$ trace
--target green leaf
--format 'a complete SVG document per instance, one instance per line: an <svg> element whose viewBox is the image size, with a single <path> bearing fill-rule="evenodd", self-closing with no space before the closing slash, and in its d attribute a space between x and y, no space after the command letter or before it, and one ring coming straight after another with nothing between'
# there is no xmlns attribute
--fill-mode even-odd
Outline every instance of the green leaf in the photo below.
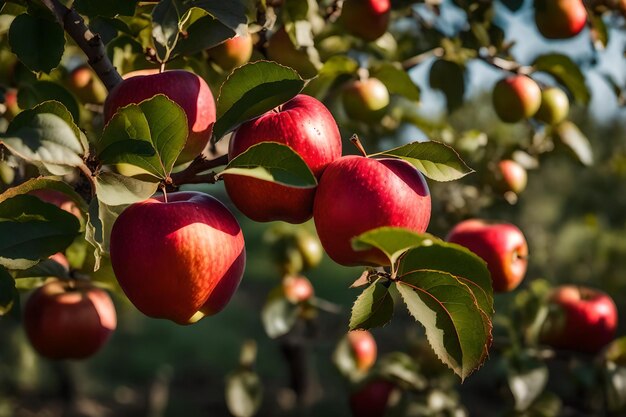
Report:
<svg viewBox="0 0 626 417"><path fill-rule="evenodd" d="M485 313L481 311L472 292L467 286L451 275L440 271L420 270L402 276L395 284L408 308L411 315L425 327L427 339L437 356L463 380L482 365L487 356L488 347L491 341L490 326L484 322L489 320Z"/></svg>
<svg viewBox="0 0 626 417"><path fill-rule="evenodd" d="M261 406L263 395L263 385L259 377L255 372L245 369L240 369L227 375L226 380L225 394L226 398L226 404L231 414L235 417L250 417L254 416Z"/></svg>
<svg viewBox="0 0 626 417"><path fill-rule="evenodd" d="M284 295L282 285L274 289L270 292L261 312L261 318L265 331L270 338L276 338L286 334L292 329L296 322L301 308L298 304L291 303Z"/></svg>
<svg viewBox="0 0 626 417"><path fill-rule="evenodd" d="M18 103L20 108L25 109L33 108L38 105L50 101L56 101L62 104L72 115L72 124L79 119L80 114L79 105L74 96L66 89L62 86L52 81L37 81L31 84L26 84L21 86L18 93ZM53 113L62 118L67 119L58 111L50 108L45 111Z"/></svg>
<svg viewBox="0 0 626 417"><path fill-rule="evenodd" d="M179 39L174 49L174 54L189 55L194 54L213 47L234 36L235 32L231 29L210 15L206 15L190 25L186 32L186 36Z"/></svg>
<svg viewBox="0 0 626 417"><path fill-rule="evenodd" d="M407 72L398 65L389 62L385 62L375 67L371 72L371 76L378 79L383 82L391 94L397 94L413 101L419 101L420 97L420 92L418 87L411 79Z"/></svg>
<svg viewBox="0 0 626 417"><path fill-rule="evenodd" d="M247 64L234 70L226 81L222 84L217 102L217 120L213 129L214 141L218 141L227 133L233 130L246 121L259 116L294 97L302 90L304 83L295 70L273 62L260 61Z"/></svg>
<svg viewBox="0 0 626 417"><path fill-rule="evenodd" d="M451 113L462 105L466 87L465 74L465 67L457 63L443 59L438 59L431 66L429 74L429 84L432 89L439 90L445 95L448 113Z"/></svg>
<svg viewBox="0 0 626 417"><path fill-rule="evenodd" d="M96 197L91 200L89 207L85 238L94 248L94 254L95 260L94 271L99 270L102 256L108 254L111 230L116 219L127 206L110 206L102 202Z"/></svg>
<svg viewBox="0 0 626 417"><path fill-rule="evenodd" d="M571 92L577 102L584 104L588 104L590 99L590 93L586 83L585 77L576 63L573 62L568 56L554 53L537 57L532 65L536 71L541 71L550 74L566 88Z"/></svg>
<svg viewBox="0 0 626 417"><path fill-rule="evenodd" d="M71 185L55 177L40 177L30 179L14 187L10 188L0 195L0 203L19 195L27 194L33 191L40 190L53 190L58 191L66 195L71 200L76 203L77 207L83 212L87 212L88 206L84 200L74 189Z"/></svg>
<svg viewBox="0 0 626 417"><path fill-rule="evenodd" d="M127 163L142 168L158 178L165 179L169 176L176 160L184 146L188 132L187 122L185 114L181 107L163 95L158 95L150 99L137 104L132 104L119 110L105 128L101 139L98 144L99 159L105 164ZM132 141L140 141L144 143L131 144Z"/></svg>
<svg viewBox="0 0 626 417"><path fill-rule="evenodd" d="M392 318L394 306L393 300L389 291L388 285L384 284L388 281L381 278L373 283L361 293L353 305L351 317L349 326L350 330L361 329L369 329L375 327L381 327L388 323Z"/></svg>
<svg viewBox="0 0 626 417"><path fill-rule="evenodd" d="M319 71L318 76L310 80L305 87L303 93L319 98L325 97L330 89L337 83L342 81L342 79L356 73L359 67L358 62L344 55L337 55L328 59L324 64Z"/></svg>
<svg viewBox="0 0 626 417"><path fill-rule="evenodd" d="M177 42L179 36L181 19L185 11L185 7L181 0L161 0L154 8L152 12L152 35L155 41L155 46L162 61L166 61Z"/></svg>
<svg viewBox="0 0 626 417"><path fill-rule="evenodd" d="M108 17L114 17L118 15L133 16L135 12L135 10L138 0L109 0L105 1L99 0L75 0L73 7L81 14L91 17L99 16Z"/></svg>
<svg viewBox="0 0 626 417"><path fill-rule="evenodd" d="M373 247L382 251L388 257L390 264L394 265L400 256L410 249L422 245L425 240L429 240L436 239L432 236L427 234L422 234L416 233L407 229L396 227L381 227L366 232L352 239L352 248L357 251L364 250L368 250Z"/></svg>
<svg viewBox="0 0 626 417"><path fill-rule="evenodd" d="M14 19L9 30L9 43L13 52L17 55L21 62L34 72L44 72L48 73L58 65L61 59L65 45L64 32L62 27L56 22L26 14L21 14Z"/></svg>
<svg viewBox="0 0 626 417"><path fill-rule="evenodd" d="M13 278L9 273L4 267L0 267L0 317L5 315L10 312L15 304L18 297L19 296L15 286L15 282Z"/></svg>
<svg viewBox="0 0 626 417"><path fill-rule="evenodd" d="M193 6L203 9L226 26L235 31L237 31L241 25L247 25L246 4L243 0L220 1L208 0L199 0L194 2L193 1Z"/></svg>
<svg viewBox="0 0 626 417"><path fill-rule="evenodd" d="M66 267L51 259L44 259L44 260L30 268L20 271L16 275L16 279L23 279L47 277L55 277L63 279L70 279L70 275Z"/></svg>
<svg viewBox="0 0 626 417"><path fill-rule="evenodd" d="M427 389L429 381L421 374L418 364L415 359L403 352L392 352L384 356L378 361L377 366L380 376L388 380L396 381L417 391L422 391Z"/></svg>
<svg viewBox="0 0 626 417"><path fill-rule="evenodd" d="M45 203L36 197L28 195L18 195L0 202L0 264L11 269L24 269L34 265L38 261L51 255L65 250L79 234L80 224L75 216L51 204Z"/></svg>
<svg viewBox="0 0 626 417"><path fill-rule="evenodd" d="M317 180L307 165L301 157L287 145L275 142L263 142L254 145L230 161L225 170L220 173L220 175L240 175L252 177L296 188L314 188L317 184Z"/></svg>
<svg viewBox="0 0 626 417"><path fill-rule="evenodd" d="M593 165L593 151L591 147L591 144L588 139L575 124L569 121L565 121L556 126L553 132L554 137L569 149L573 154L583 165L588 166Z"/></svg>
<svg viewBox="0 0 626 417"><path fill-rule="evenodd" d="M403 146L375 154L370 156L376 157L379 156L391 156L400 158L412 164L427 177L436 181L450 181L459 179L475 171L468 167L453 148L443 143L434 141L428 141L426 142L413 142Z"/></svg>
<svg viewBox="0 0 626 417"><path fill-rule="evenodd" d="M508 385L515 402L515 409L518 411L524 411L528 409L542 393L548 381L549 374L546 365L540 360L525 355L524 357L515 357L508 361L507 372Z"/></svg>
<svg viewBox="0 0 626 417"><path fill-rule="evenodd" d="M145 200L152 196L158 190L158 182L149 182L111 172L104 172L95 177L96 189L99 200L105 204L115 206L129 204Z"/></svg>

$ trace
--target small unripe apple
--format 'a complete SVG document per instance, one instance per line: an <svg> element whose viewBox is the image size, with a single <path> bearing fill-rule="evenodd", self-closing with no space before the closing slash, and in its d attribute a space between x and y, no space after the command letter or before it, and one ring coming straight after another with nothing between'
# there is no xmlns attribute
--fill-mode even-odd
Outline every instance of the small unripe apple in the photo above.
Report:
<svg viewBox="0 0 626 417"><path fill-rule="evenodd" d="M163 94L180 106L186 114L189 130L187 141L180 155L177 160L177 164L189 162L202 152L210 139L216 118L216 110L213 95L205 81L200 77L192 72L181 70L166 71L161 73L153 73L154 70L147 70L126 74L125 79L110 92L104 104L104 118L107 123L119 108L149 99L158 94Z"/></svg>
<svg viewBox="0 0 626 417"><path fill-rule="evenodd" d="M381 379L377 379L369 382L359 390L354 393L350 396L350 407L353 417L383 417L385 416L391 394L396 387L392 382Z"/></svg>
<svg viewBox="0 0 626 417"><path fill-rule="evenodd" d="M105 343L116 326L117 322L115 308L108 294L104 291L92 286L88 283L52 281L34 291L27 301L24 311L24 324L27 336L35 350L44 357L57 360L64 359L84 359L96 353Z"/></svg>
<svg viewBox="0 0 626 417"><path fill-rule="evenodd" d="M143 313L151 317L168 319L180 324L189 324L220 311L225 307L238 287L245 268L245 251L243 235L237 220L223 204L211 196L196 192L176 192L168 194L167 201L162 195L131 205L122 212L112 227L110 242L110 258L116 278L130 301Z"/></svg>
<svg viewBox="0 0 626 417"><path fill-rule="evenodd" d="M368 371L375 363L377 356L377 344L371 332L364 330L349 331L347 335L349 345L354 358L357 369L363 372Z"/></svg>
<svg viewBox="0 0 626 417"><path fill-rule="evenodd" d="M587 14L584 4L582 0L534 0L535 16L535 20L538 30L545 38L552 39L565 39L570 38L580 33L586 24Z"/></svg>
<svg viewBox="0 0 626 417"><path fill-rule="evenodd" d="M492 98L494 108L499 118L503 121L509 123L515 123L527 118L532 117L537 111L541 103L541 90L535 81L524 75L515 75L504 78L497 82L494 88Z"/></svg>
<svg viewBox="0 0 626 417"><path fill-rule="evenodd" d="M245 34L235 36L208 50L210 58L225 71L230 71L237 67L243 65L249 61L252 55L253 49L253 40L250 34L246 32Z"/></svg>
<svg viewBox="0 0 626 417"><path fill-rule="evenodd" d="M367 231L385 226L406 228L419 233L424 232L429 224L431 209L431 199L427 184L422 174L412 165L400 159L376 159L359 156L345 156L328 165L320 179L313 209L315 225L322 245L328 255L337 263L348 266L365 265L380 266L389 264L388 258L380 251L376 249L357 251L352 250L352 239Z"/></svg>
<svg viewBox="0 0 626 417"><path fill-rule="evenodd" d="M308 233L296 233L296 245L303 259L303 269L310 269L319 265L323 257L323 249L318 238Z"/></svg>
<svg viewBox="0 0 626 417"><path fill-rule="evenodd" d="M525 276L527 265L528 247L525 238L520 229L510 223L487 222L483 220L471 219L457 224L451 231L447 237L448 241L465 247L483 259L486 263L491 275L494 292L506 292L511 291L519 285Z"/></svg>
<svg viewBox="0 0 626 417"><path fill-rule="evenodd" d="M270 39L266 49L267 57L271 60L283 65L290 67L296 70L302 78L309 79L317 76L317 69L310 59L306 51L302 49L297 49L289 37L283 26L278 31L274 33Z"/></svg>
<svg viewBox="0 0 626 417"><path fill-rule="evenodd" d="M284 278L282 282L283 290L286 298L291 302L295 304L307 301L314 295L314 289L310 281L305 276L293 275Z"/></svg>
<svg viewBox="0 0 626 417"><path fill-rule="evenodd" d="M548 303L551 311L542 329L541 336L541 341L553 347L557 348L589 353L596 353L613 340L617 327L618 312L613 299L607 294L599 290L571 285L566 285L555 288L548 298Z"/></svg>
<svg viewBox="0 0 626 417"><path fill-rule="evenodd" d="M4 116L8 121L12 121L13 119L21 110L18 105L18 98L17 100L18 92L16 89L8 89L4 95L4 99L5 111Z"/></svg>
<svg viewBox="0 0 626 417"><path fill-rule="evenodd" d="M390 100L388 91L385 85L379 80L375 78L368 78L364 80L353 80L344 86L342 94L342 102L347 115L351 118L369 123L374 123L380 120L384 116Z"/></svg>
<svg viewBox="0 0 626 417"><path fill-rule="evenodd" d="M313 97L300 94L281 106L269 111L257 118L243 124L234 132L229 145L229 159L232 159L252 146L265 141L273 141L288 145L299 155L318 179L327 165L341 156L341 139L338 127L332 115L324 105ZM311 218L312 214L315 189L299 189L240 175L224 174L224 181L226 190L233 203L243 214L257 222L280 220L292 223L301 223Z"/></svg>
<svg viewBox="0 0 626 417"><path fill-rule="evenodd" d="M551 87L542 91L541 98L541 104L535 116L536 119L551 125L556 125L565 119L569 112L569 100L565 92L559 88L555 87Z"/></svg>
<svg viewBox="0 0 626 417"><path fill-rule="evenodd" d="M351 33L367 41L374 41L384 34L387 30L389 23L391 4L390 0L345 0L343 4L341 15L341 21L346 29Z"/></svg>
<svg viewBox="0 0 626 417"><path fill-rule="evenodd" d="M71 71L67 79L67 84L70 89L82 102L89 103L104 103L108 93L106 88L89 65L82 65Z"/></svg>
<svg viewBox="0 0 626 417"><path fill-rule="evenodd" d="M527 172L525 168L515 161L507 159L508 160L503 160L498 163L498 169L501 180L500 185L503 191L511 191L517 194L521 193L526 188L527 182Z"/></svg>

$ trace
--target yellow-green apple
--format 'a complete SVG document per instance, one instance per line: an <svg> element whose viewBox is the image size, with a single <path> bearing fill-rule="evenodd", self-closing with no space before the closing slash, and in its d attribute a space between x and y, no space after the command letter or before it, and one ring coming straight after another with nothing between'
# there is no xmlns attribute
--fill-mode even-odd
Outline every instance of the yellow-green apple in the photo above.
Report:
<svg viewBox="0 0 626 417"><path fill-rule="evenodd" d="M585 25L587 18L587 13L582 0L534 0L535 22L539 31L545 38L552 39L566 39L574 36L581 32Z"/></svg>
<svg viewBox="0 0 626 417"><path fill-rule="evenodd" d="M527 173L526 169L514 160L507 159L499 162L498 165L498 173L501 180L500 183L500 188L505 191L511 191L517 194L521 193L526 188L527 182Z"/></svg>
<svg viewBox="0 0 626 417"><path fill-rule="evenodd" d="M104 114L105 122L108 122L119 108L146 100L158 94L162 94L178 104L186 114L189 130L189 134L185 145L177 160L178 164L190 161L202 152L210 139L216 116L215 102L212 93L205 81L200 77L192 72L181 70L173 70L154 74L144 71L134 74L128 74L126 78L111 91L104 104Z"/></svg>
<svg viewBox="0 0 626 417"><path fill-rule="evenodd" d="M541 103L541 90L535 81L524 75L514 75L502 79L496 83L493 92L492 98L494 109L501 120L508 123L515 123L532 116L537 112Z"/></svg>
<svg viewBox="0 0 626 417"><path fill-rule="evenodd" d="M298 275L291 275L285 277L282 281L282 285L285 297L291 302L295 304L309 300L314 294L314 289L310 281L306 277Z"/></svg>
<svg viewBox="0 0 626 417"><path fill-rule="evenodd" d="M548 302L551 311L542 329L541 336L542 342L556 348L589 353L596 353L613 340L617 327L618 314L616 306L612 298L607 294L599 290L586 287L580 287L572 285L564 285L554 289L548 297Z"/></svg>
<svg viewBox="0 0 626 417"><path fill-rule="evenodd" d="M345 85L342 92L342 102L347 115L351 118L369 123L374 123L380 120L384 116L390 100L388 91L385 85L379 80L375 78L368 78L364 80L353 80Z"/></svg>
<svg viewBox="0 0 626 417"><path fill-rule="evenodd" d="M387 257L377 249L354 251L350 243L353 238L369 230L386 226L406 228L419 233L424 232L429 224L431 209L431 198L427 184L423 176L414 166L403 160L391 158L377 159L360 156L344 156L328 166L320 179L314 203L313 214L317 232L323 247L328 255L337 263L348 266L363 265L380 266L389 264Z"/></svg>
<svg viewBox="0 0 626 417"><path fill-rule="evenodd" d="M52 189L39 189L29 192L29 194L35 196L43 201L54 205L77 217L80 221L82 218L82 213L75 201L74 201L66 194L60 191Z"/></svg>
<svg viewBox="0 0 626 417"><path fill-rule="evenodd" d="M323 257L323 250L319 239L307 232L300 232L295 235L297 249L301 255L303 262L303 269L310 269L319 265Z"/></svg>
<svg viewBox="0 0 626 417"><path fill-rule="evenodd" d="M569 112L569 100L564 91L556 87L551 87L542 91L541 98L541 104L535 116L536 119L551 125L556 125L565 119Z"/></svg>
<svg viewBox="0 0 626 417"><path fill-rule="evenodd" d="M267 57L271 60L294 69L298 72L300 76L307 79L317 76L317 69L311 60L306 50L296 48L283 26L282 27L276 32L275 32L269 40L266 50Z"/></svg>
<svg viewBox="0 0 626 417"><path fill-rule="evenodd" d="M82 102L89 103L103 103L107 96L107 89L89 65L81 65L70 72L67 78L67 84L70 89Z"/></svg>
<svg viewBox="0 0 626 417"><path fill-rule="evenodd" d="M374 41L384 34L387 30L389 23L391 4L390 0L345 0L343 5L340 19L346 29L351 33L367 41Z"/></svg>
<svg viewBox="0 0 626 417"><path fill-rule="evenodd" d="M113 225L110 241L110 258L116 278L127 297L140 311L151 317L169 319L180 324L189 324L220 311L226 306L240 283L245 267L245 254L244 239L239 225L232 213L218 200L208 195L196 192L177 192L168 194L166 202L162 195L132 205L123 211Z"/></svg>
<svg viewBox="0 0 626 417"><path fill-rule="evenodd" d="M250 60L253 50L253 40L250 34L246 32L245 34L236 36L232 38L228 39L224 42L208 50L209 55L212 60L224 70L229 71L246 63Z"/></svg>
<svg viewBox="0 0 626 417"><path fill-rule="evenodd" d="M350 348L350 350L355 361L356 368L360 371L365 372L369 370L375 363L377 356L377 344L371 332L364 330L357 330L348 332L347 337Z"/></svg>
<svg viewBox="0 0 626 417"><path fill-rule="evenodd" d="M391 394L396 387L392 382L382 379L375 379L367 383L357 391L350 395L350 407L353 417L383 417L385 416Z"/></svg>
<svg viewBox="0 0 626 417"><path fill-rule="evenodd" d="M314 98L306 95L297 95L293 99L253 120L244 123L234 132L229 145L229 159L232 159L254 145L266 141L273 141L288 145L303 159L318 179L327 165L341 156L341 137L336 123L332 115L324 105ZM291 223L301 223L311 218L315 189L298 189L244 176L225 174L224 179L227 192L232 201L241 212L253 220L260 222L281 220Z"/></svg>
<svg viewBox="0 0 626 417"><path fill-rule="evenodd" d="M480 219L470 219L457 224L451 231L447 237L447 241L464 246L480 257L486 262L492 278L493 290L497 292L507 292L516 288L521 282L525 275L527 267L528 246L522 231L514 225L509 223L488 222Z"/></svg>
<svg viewBox="0 0 626 417"><path fill-rule="evenodd" d="M117 322L115 308L108 294L104 291L93 286L87 282L75 281L77 282L53 281L35 290L27 300L24 311L24 324L27 336L35 350L43 356L52 359L84 359L96 353L105 343L116 326Z"/></svg>

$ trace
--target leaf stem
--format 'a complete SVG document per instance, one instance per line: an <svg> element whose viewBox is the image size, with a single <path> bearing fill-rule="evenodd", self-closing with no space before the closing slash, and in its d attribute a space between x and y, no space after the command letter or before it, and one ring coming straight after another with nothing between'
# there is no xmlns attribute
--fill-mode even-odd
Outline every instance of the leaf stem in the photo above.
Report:
<svg viewBox="0 0 626 417"><path fill-rule="evenodd" d="M96 195L96 185L95 180L91 171L85 164L79 164L78 168L84 175L87 179L90 185L91 191L90 195L93 197Z"/></svg>
<svg viewBox="0 0 626 417"><path fill-rule="evenodd" d="M215 172L199 175L203 172L228 164L228 154L224 154L212 159L207 159L204 155L200 155L194 159L188 167L182 171L175 173L171 175L172 186L177 187L184 184L205 183L214 183L218 180L217 175Z"/></svg>

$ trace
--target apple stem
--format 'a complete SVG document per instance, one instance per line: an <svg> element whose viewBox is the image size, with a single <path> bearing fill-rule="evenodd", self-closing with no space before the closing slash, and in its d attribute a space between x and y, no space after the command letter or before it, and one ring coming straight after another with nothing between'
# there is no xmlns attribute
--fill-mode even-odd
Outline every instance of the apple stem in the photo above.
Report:
<svg viewBox="0 0 626 417"><path fill-rule="evenodd" d="M350 140L352 143L359 151L362 155L364 157L368 157L368 156L360 140L356 134L353 134L353 135Z"/></svg>
<svg viewBox="0 0 626 417"><path fill-rule="evenodd" d="M164 202L167 203L168 203L167 193L166 186L165 184L162 184L161 187L163 194L164 198Z"/></svg>
<svg viewBox="0 0 626 417"><path fill-rule="evenodd" d="M160 65L159 69L159 73L163 73L165 71L165 67L166 63L165 62L161 62Z"/></svg>

